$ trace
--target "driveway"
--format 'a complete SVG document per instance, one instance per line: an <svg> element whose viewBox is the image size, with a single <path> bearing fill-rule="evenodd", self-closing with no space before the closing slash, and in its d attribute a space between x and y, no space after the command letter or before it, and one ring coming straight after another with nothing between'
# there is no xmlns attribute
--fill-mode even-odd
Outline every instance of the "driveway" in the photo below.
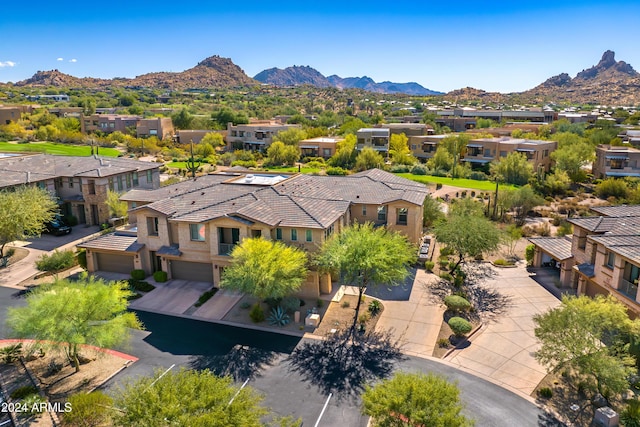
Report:
<svg viewBox="0 0 640 427"><path fill-rule="evenodd" d="M521 261L517 268L498 268L496 277L488 281L486 285L493 287L502 294L511 297L511 304L506 313L502 315L494 321L485 325L478 335L473 337L468 347L453 352L445 359L454 365L481 376L486 377L503 386L514 389L529 396L546 374L546 370L534 359L534 353L540 346L534 334L534 323L532 319L534 314L542 313L560 304L559 299L539 284Z"/></svg>
<svg viewBox="0 0 640 427"><path fill-rule="evenodd" d="M177 315L182 315L194 304L203 293L211 288L213 284L206 282L199 282L183 280L171 280L164 283L158 283L148 280L157 288L140 298L132 301L129 305L130 309Z"/></svg>
<svg viewBox="0 0 640 427"><path fill-rule="evenodd" d="M42 234L40 237L32 238L22 245L28 249L35 249L47 252L57 249L65 249L69 246L74 246L82 240L100 232L100 228L97 226L92 226L78 225L73 227L72 228L72 232L66 235L58 236L50 234Z"/></svg>

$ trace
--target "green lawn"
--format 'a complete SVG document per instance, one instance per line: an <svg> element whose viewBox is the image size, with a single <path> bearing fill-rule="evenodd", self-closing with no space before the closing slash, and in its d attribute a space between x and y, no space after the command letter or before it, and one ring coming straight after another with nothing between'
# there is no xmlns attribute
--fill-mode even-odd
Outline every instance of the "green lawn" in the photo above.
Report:
<svg viewBox="0 0 640 427"><path fill-rule="evenodd" d="M91 146L83 146L63 144L47 142L39 143L15 144L4 142L0 142L0 152L34 152L45 153L55 155L80 156L91 156ZM120 153L116 148L105 148L101 147L99 151L100 156L117 157Z"/></svg>
<svg viewBox="0 0 640 427"><path fill-rule="evenodd" d="M171 162L165 163L166 166L170 168L183 169L188 169L187 162L185 161L177 161L175 162ZM203 162L201 162L200 165L201 166L209 165L209 163Z"/></svg>
<svg viewBox="0 0 640 427"><path fill-rule="evenodd" d="M483 191L495 191L495 183L491 181L483 181L460 178L439 177L426 175L414 175L410 173L399 173L398 176L418 182L426 184L440 184L463 188L475 189ZM499 186L500 190L508 190L517 188L516 186L509 184L500 184Z"/></svg>

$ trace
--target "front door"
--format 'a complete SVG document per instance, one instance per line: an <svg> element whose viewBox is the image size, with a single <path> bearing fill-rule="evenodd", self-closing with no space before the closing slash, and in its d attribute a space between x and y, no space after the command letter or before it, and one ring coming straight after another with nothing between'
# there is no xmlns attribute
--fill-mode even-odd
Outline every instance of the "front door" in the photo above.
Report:
<svg viewBox="0 0 640 427"><path fill-rule="evenodd" d="M98 210L98 206L93 204L91 206L90 204L92 225L99 225L99 219Z"/></svg>
<svg viewBox="0 0 640 427"><path fill-rule="evenodd" d="M86 223L86 219L85 208L84 204L80 204L78 205L77 205L78 221L79 224L84 224Z"/></svg>
<svg viewBox="0 0 640 427"><path fill-rule="evenodd" d="M162 266L161 257L157 255L155 251L150 251L151 263L153 272L160 271L162 271Z"/></svg>

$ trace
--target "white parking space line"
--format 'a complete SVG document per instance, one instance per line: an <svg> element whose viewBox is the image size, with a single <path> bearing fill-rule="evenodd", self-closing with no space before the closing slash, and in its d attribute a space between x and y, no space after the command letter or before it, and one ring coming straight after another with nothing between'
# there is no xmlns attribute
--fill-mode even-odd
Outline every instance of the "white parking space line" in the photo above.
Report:
<svg viewBox="0 0 640 427"><path fill-rule="evenodd" d="M330 393L328 397L318 418L314 426L314 427L318 427L321 419L325 411L332 396L332 393Z"/></svg>

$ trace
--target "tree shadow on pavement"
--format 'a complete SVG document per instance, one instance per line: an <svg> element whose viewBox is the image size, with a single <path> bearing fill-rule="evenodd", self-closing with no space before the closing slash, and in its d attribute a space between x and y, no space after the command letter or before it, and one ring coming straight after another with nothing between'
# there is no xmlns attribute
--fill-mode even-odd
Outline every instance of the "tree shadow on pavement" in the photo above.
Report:
<svg viewBox="0 0 640 427"><path fill-rule="evenodd" d="M190 367L197 370L202 370L207 369L219 376L230 376L236 381L244 381L247 379L253 379L262 369L273 364L278 354L277 352L241 345L236 345L226 355L201 355L193 357L189 363Z"/></svg>
<svg viewBox="0 0 640 427"><path fill-rule="evenodd" d="M301 374L304 380L316 386L325 394L333 393L338 399L356 396L364 389L367 383L374 380L388 377L393 371L395 363L404 359L399 343L393 340L390 333L369 332L361 333L345 329L329 335L326 339L307 342L297 347L288 359L293 371Z"/></svg>
<svg viewBox="0 0 640 427"><path fill-rule="evenodd" d="M463 285L458 288L451 281L439 278L437 282L426 285L432 296L432 300L441 304L443 303L445 297L454 293L458 293L462 292L472 305L475 310L468 313L469 320L476 321L490 321L503 314L509 309L512 304L512 300L510 296L502 294L494 288L485 285L486 281L495 277L496 273L495 269L489 264L483 263L466 263L461 268L465 276Z"/></svg>

